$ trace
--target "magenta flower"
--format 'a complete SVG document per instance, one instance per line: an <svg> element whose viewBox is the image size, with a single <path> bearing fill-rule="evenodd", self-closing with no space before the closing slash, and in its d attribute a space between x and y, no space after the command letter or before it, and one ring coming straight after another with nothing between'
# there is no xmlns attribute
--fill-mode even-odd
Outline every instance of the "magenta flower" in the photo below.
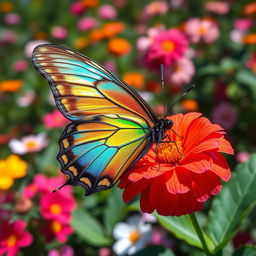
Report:
<svg viewBox="0 0 256 256"><path fill-rule="evenodd" d="M246 162L249 158L250 157L250 153L245 151L241 151L243 152L238 152L236 155L236 160L240 163Z"/></svg>
<svg viewBox="0 0 256 256"><path fill-rule="evenodd" d="M55 220L62 223L67 223L70 221L72 212L75 208L76 206L74 198L69 196L65 196L64 194L58 193L46 193L41 196L40 203L41 213L44 218L48 220Z"/></svg>
<svg viewBox="0 0 256 256"><path fill-rule="evenodd" d="M62 246L59 250L55 249L51 249L48 253L47 256L73 256L75 255L74 251L72 247L68 245L66 245Z"/></svg>
<svg viewBox="0 0 256 256"><path fill-rule="evenodd" d="M16 25L20 23L20 16L18 14L14 13L8 13L10 14L6 14L4 18L6 24L9 25Z"/></svg>
<svg viewBox="0 0 256 256"><path fill-rule="evenodd" d="M212 21L214 20L207 19L191 18L185 24L184 30L187 35L190 39L192 43L196 43L201 42L208 44L210 44L217 40L219 36L219 29L216 22Z"/></svg>
<svg viewBox="0 0 256 256"><path fill-rule="evenodd" d="M8 222L10 221L5 221L1 220L0 223L0 255L15 256L18 252L20 247L21 248L26 247L30 245L31 244L33 239L32 236L29 232L25 231L25 222L21 220L18 220L13 223Z"/></svg>
<svg viewBox="0 0 256 256"><path fill-rule="evenodd" d="M23 196L26 198L32 199L36 195L39 193L50 193L55 189L56 189L65 183L65 179L63 176L49 177L46 176L42 174L36 174L33 179L33 183L32 183L24 188L23 192ZM65 186L60 191L59 189L58 194L63 194L67 196L72 197L72 187L70 186Z"/></svg>
<svg viewBox="0 0 256 256"><path fill-rule="evenodd" d="M25 71L27 68L28 64L26 60L19 60L15 62L12 67L14 71L19 72Z"/></svg>
<svg viewBox="0 0 256 256"><path fill-rule="evenodd" d="M67 124L69 122L56 108L53 112L46 114L43 117L43 121L44 125L47 129L56 128L60 128Z"/></svg>
<svg viewBox="0 0 256 256"><path fill-rule="evenodd" d="M85 17L87 18L83 18L79 20L77 24L77 28L81 31L87 31L93 29L97 26L98 23L96 19L92 17Z"/></svg>
<svg viewBox="0 0 256 256"><path fill-rule="evenodd" d="M169 80L171 84L178 86L180 86L190 82L192 78L195 73L195 68L193 62L189 59L184 57L180 59L172 66L170 73Z"/></svg>
<svg viewBox="0 0 256 256"><path fill-rule="evenodd" d="M238 117L237 110L230 104L226 102L223 102L221 103L215 107L212 113L212 120L213 122L218 124L225 129L231 129L234 125L236 122Z"/></svg>
<svg viewBox="0 0 256 256"><path fill-rule="evenodd" d="M42 228L42 232L46 235L46 240L49 241L54 240L52 239L57 239L59 242L64 243L67 241L69 235L73 233L73 231L72 227L68 224L66 223L64 224L56 220L52 220L46 223L46 225Z"/></svg>
<svg viewBox="0 0 256 256"><path fill-rule="evenodd" d="M117 18L117 14L116 9L111 5L109 5L105 4L107 5L103 5L99 8L98 12L98 15L103 19L108 20L112 20Z"/></svg>
<svg viewBox="0 0 256 256"><path fill-rule="evenodd" d="M61 40L66 38L68 34L68 33L67 29L61 26L54 26L51 30L51 35L55 38Z"/></svg>
<svg viewBox="0 0 256 256"><path fill-rule="evenodd" d="M176 29L171 29L159 33L155 36L152 43L147 51L145 56L144 57L145 64L149 67L154 68L159 68L160 64L164 64L165 66L169 66L184 56L184 54L188 47L188 42L184 34L180 31Z"/></svg>
<svg viewBox="0 0 256 256"><path fill-rule="evenodd" d="M83 6L82 2L78 1L76 1L72 3L70 7L70 12L75 15L80 15L85 11L85 7Z"/></svg>

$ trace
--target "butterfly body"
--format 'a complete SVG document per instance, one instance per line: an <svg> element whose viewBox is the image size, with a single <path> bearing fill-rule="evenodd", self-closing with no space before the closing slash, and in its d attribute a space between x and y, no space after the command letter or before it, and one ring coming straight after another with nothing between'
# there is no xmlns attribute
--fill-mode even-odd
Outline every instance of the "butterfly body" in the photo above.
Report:
<svg viewBox="0 0 256 256"><path fill-rule="evenodd" d="M118 180L124 172L145 155L154 143L159 144L165 137L166 130L172 128L173 122L167 119L158 119L148 104L128 85L119 78L103 67L87 57L60 46L50 44L37 46L33 52L33 63L36 69L48 80L58 108L64 116L72 122L64 130L62 136L59 141L60 151L57 158L61 165L61 170L64 174L68 174L70 178L67 184L82 186L86 191L86 195L111 188Z"/></svg>

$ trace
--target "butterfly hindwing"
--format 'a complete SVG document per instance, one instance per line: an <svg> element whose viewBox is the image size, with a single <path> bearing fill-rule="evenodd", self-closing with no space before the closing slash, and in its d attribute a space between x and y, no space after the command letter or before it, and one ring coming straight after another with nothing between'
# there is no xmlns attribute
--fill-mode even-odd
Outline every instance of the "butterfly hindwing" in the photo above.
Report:
<svg viewBox="0 0 256 256"><path fill-rule="evenodd" d="M74 122L67 126L60 140L60 151L58 158L62 167L62 172L70 176L70 184L75 185L79 185L85 188L88 195L98 191L107 189L112 187L125 170L135 162L139 158L146 153L150 139L148 135L148 130L130 120L125 119L118 117L107 117L101 116L94 120L88 121Z"/></svg>

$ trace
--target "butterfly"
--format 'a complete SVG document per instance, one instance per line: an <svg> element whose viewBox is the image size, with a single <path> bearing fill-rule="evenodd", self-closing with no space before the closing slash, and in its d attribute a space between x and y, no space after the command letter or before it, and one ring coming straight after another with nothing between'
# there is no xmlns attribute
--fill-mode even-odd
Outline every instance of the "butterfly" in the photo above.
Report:
<svg viewBox="0 0 256 256"><path fill-rule="evenodd" d="M134 89L104 67L87 57L64 47L52 44L46 44L35 47L32 56L33 65L48 82L52 91L57 107L63 115L71 121L64 130L59 142L60 149L57 158L61 165L61 171L69 176L69 180L64 184L77 185L83 187L88 195L111 188L119 179L123 173L147 153L153 144L159 145L166 136L166 131L173 126L173 121L166 119L158 119L156 115L151 108Z"/></svg>

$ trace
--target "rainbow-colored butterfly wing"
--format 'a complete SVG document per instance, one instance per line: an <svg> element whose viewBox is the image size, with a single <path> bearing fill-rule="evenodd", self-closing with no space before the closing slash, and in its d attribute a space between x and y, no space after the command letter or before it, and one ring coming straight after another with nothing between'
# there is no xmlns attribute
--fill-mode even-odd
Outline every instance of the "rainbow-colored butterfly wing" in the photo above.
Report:
<svg viewBox="0 0 256 256"><path fill-rule="evenodd" d="M36 48L33 53L33 64L39 71L49 82L51 88L58 108L72 123L67 126L60 140L60 153L57 155L62 167L62 172L70 176L70 184L83 186L88 194L107 189L113 185L127 168L133 164L147 152L152 143L151 130L157 120L157 118L151 109L143 99L130 87L109 71L85 56L81 55L63 47L52 45L41 45Z"/></svg>

